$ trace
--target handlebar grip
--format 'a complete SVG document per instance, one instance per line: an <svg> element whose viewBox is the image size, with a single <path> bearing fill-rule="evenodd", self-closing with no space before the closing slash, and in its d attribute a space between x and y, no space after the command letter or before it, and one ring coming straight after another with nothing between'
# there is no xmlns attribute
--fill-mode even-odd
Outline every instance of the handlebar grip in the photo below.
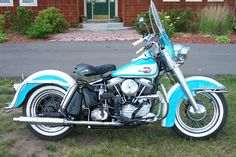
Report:
<svg viewBox="0 0 236 157"><path fill-rule="evenodd" d="M136 50L136 54L138 54L145 50L145 47L140 48L137 52Z"/></svg>
<svg viewBox="0 0 236 157"><path fill-rule="evenodd" d="M137 46L144 42L144 38L142 38L138 40L133 43L132 44L133 47Z"/></svg>

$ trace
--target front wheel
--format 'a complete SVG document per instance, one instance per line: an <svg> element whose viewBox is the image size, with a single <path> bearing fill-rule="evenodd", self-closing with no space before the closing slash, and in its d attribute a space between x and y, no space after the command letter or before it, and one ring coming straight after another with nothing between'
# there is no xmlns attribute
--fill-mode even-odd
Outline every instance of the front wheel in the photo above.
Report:
<svg viewBox="0 0 236 157"><path fill-rule="evenodd" d="M61 103L66 92L63 88L56 86L49 85L45 85L38 88L28 97L28 100L26 104L25 104L23 108L23 112L24 116L31 117L39 117L44 114L46 113L53 112L58 112ZM67 126L62 126L42 125L27 125L31 132L43 139L52 140L60 139L70 133L72 128Z"/></svg>
<svg viewBox="0 0 236 157"><path fill-rule="evenodd" d="M224 126L226 122L228 112L227 108L227 104L223 94L213 93L197 93L195 97L195 99L199 107L200 107L201 113L196 113L193 108L188 101L184 100L179 104L176 114L176 118L174 127L173 128L174 131L181 136L184 137L195 139L207 139L215 136Z"/></svg>

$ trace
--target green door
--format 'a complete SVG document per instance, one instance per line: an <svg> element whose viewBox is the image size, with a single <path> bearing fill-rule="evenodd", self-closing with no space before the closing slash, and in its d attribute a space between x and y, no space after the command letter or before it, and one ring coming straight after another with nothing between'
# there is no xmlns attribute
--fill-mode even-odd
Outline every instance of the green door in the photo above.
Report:
<svg viewBox="0 0 236 157"><path fill-rule="evenodd" d="M87 10L87 19L92 19L92 4L93 6L92 1L94 0L86 0L86 4L87 8L86 6Z"/></svg>
<svg viewBox="0 0 236 157"><path fill-rule="evenodd" d="M113 19L114 19L115 13L115 0L110 0L110 18Z"/></svg>
<svg viewBox="0 0 236 157"><path fill-rule="evenodd" d="M94 15L94 19L109 19L109 17L108 14L109 16L108 6L109 8L108 3L109 0L95 0L94 9L94 13L93 11Z"/></svg>
<svg viewBox="0 0 236 157"><path fill-rule="evenodd" d="M113 19L115 15L115 0L86 0L87 10L87 18L90 19L109 19L109 18Z"/></svg>

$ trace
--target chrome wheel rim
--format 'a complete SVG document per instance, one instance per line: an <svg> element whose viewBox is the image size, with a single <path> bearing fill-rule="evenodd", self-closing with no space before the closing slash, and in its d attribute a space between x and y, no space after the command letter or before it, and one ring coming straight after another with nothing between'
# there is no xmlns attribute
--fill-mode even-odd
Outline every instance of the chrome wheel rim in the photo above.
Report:
<svg viewBox="0 0 236 157"><path fill-rule="evenodd" d="M191 107L185 100L182 101L179 106L177 112L176 119L178 123L185 131L193 133L202 133L206 132L210 130L215 126L218 121L220 114L220 110L218 102L212 94L208 93L198 93L195 98L196 101L205 107L206 111L206 113L202 117L197 120L196 119L191 117L189 113L191 113L189 111Z"/></svg>

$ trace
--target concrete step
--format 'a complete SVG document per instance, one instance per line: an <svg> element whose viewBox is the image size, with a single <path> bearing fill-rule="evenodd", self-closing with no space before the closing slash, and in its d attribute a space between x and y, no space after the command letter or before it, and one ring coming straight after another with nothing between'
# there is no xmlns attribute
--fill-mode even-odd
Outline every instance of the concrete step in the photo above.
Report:
<svg viewBox="0 0 236 157"><path fill-rule="evenodd" d="M89 23L85 23L81 24L83 25L83 28L80 30L117 30L130 29L130 27L124 27L124 26L122 22L113 22L99 23L87 22Z"/></svg>

